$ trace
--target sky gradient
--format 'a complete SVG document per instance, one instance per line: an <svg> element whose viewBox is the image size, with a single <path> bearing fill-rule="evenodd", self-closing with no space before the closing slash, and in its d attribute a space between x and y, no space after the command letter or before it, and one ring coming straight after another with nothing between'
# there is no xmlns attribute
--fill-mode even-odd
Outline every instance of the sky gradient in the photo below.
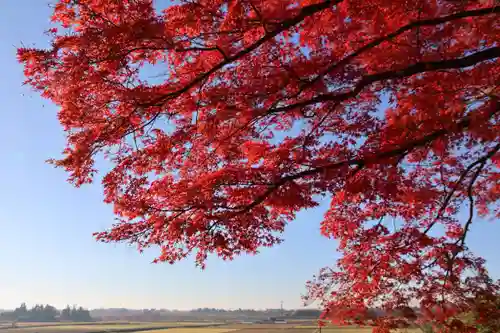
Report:
<svg viewBox="0 0 500 333"><path fill-rule="evenodd" d="M43 33L49 26L50 9L46 0L4 1L0 15L0 59L2 66L0 81L0 97L3 128L0 132L1 147L0 188L0 308L13 308L22 303L48 303L60 308L68 304L76 304L91 308L110 307L187 309L200 307L243 308L279 307L282 299L286 308L297 308L301 306L300 294L304 292L304 283L321 267L332 264L339 255L335 252L336 242L319 236L319 223L329 203L325 202L317 209L301 212L284 234L285 243L272 249L266 249L257 256L242 256L231 262L210 259L206 271L200 271L191 260L172 265L154 265L150 263L157 251L153 250L141 255L132 248L122 245L99 244L92 239L92 232L101 230L113 224L112 208L102 203L102 189L99 183L76 189L66 182L66 174L45 163L46 158L57 157L64 146L64 136L56 116L56 108L22 85L23 78L21 66L16 61L16 46L46 46L47 40ZM492 275L500 278L500 263L499 248L500 224L480 220L473 226L469 241L470 247L486 258Z"/></svg>

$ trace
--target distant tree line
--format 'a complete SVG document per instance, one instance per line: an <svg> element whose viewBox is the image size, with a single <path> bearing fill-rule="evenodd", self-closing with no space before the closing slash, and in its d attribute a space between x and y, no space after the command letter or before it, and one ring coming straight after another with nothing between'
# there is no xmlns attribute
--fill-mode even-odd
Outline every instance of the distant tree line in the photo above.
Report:
<svg viewBox="0 0 500 333"><path fill-rule="evenodd" d="M90 312L82 307L81 306L77 308L75 306L71 307L71 308L68 306L60 312L60 320L63 321L68 321L83 322L92 321L92 319L90 315Z"/></svg>
<svg viewBox="0 0 500 333"><path fill-rule="evenodd" d="M87 322L92 320L89 311L80 306L80 307L73 306L73 307L68 306L64 309L60 311L53 306L39 304L35 305L29 310L24 302L20 306L13 311L3 312L0 316L2 320L17 322L46 322L69 321Z"/></svg>

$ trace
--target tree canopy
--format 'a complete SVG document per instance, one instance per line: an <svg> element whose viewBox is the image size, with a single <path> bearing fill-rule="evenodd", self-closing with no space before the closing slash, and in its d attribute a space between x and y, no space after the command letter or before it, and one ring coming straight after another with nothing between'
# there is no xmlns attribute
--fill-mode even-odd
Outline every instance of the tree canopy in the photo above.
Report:
<svg viewBox="0 0 500 333"><path fill-rule="evenodd" d="M26 82L59 106L59 119L68 137L62 158L50 161L69 172L69 180L77 186L92 182L96 172L95 157L101 153L114 167L103 177L104 201L113 205L118 221L110 230L96 233L98 241L135 243L140 250L154 245L162 249L156 261L173 263L195 253L196 263L202 266L211 252L225 259L281 243L280 234L300 210L316 207L322 195L330 199L330 208L320 223L322 235L337 239L342 257L333 267L324 269L308 284L310 298L320 298L328 319L361 321L371 307L379 307L386 313L374 322L380 333L415 321L414 305L420 307L418 320L427 321L444 331L472 329L459 315L473 310L480 299L496 296L499 286L488 274L483 260L468 249L466 239L478 217L500 218L500 102L500 7L495 0L409 0L177 0L160 10L149 0L59 0L53 9L54 28L48 31L53 45L48 49L18 49L18 58L25 66ZM494 311L478 320L489 321Z"/></svg>

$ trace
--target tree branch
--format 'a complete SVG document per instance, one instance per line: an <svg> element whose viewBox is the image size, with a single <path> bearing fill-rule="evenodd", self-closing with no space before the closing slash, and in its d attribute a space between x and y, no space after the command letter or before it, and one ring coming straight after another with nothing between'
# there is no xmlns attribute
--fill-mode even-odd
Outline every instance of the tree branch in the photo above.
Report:
<svg viewBox="0 0 500 333"><path fill-rule="evenodd" d="M363 157L346 160L325 165L290 175L282 177L276 181L263 194L259 196L249 205L233 207L234 210L236 210L235 214L239 214L247 212L258 205L262 203L277 189L290 181L309 176L328 170L340 169L340 168L353 165L362 168L371 161L399 156L399 155L407 153L418 147L422 147L437 139L446 135L450 132L450 129L445 129L443 128L411 142L404 144L399 147L376 154L367 155ZM469 126L470 126L472 116L466 116L459 122L455 124L454 129L459 130L463 130ZM483 158L488 159L492 156L493 152L491 152ZM491 117L500 109L492 110ZM500 143L498 148L500 150Z"/></svg>
<svg viewBox="0 0 500 333"><path fill-rule="evenodd" d="M415 21L403 26L391 33L376 39L353 52L339 61L329 66L310 81L303 86L301 91L306 87L313 85L315 83L325 75L336 69L349 63L353 59L363 53L377 46L398 36L407 31L420 27L437 25L464 18L482 16L500 13L500 6L490 7L476 10L464 11L441 17L430 19Z"/></svg>
<svg viewBox="0 0 500 333"><path fill-rule="evenodd" d="M425 229L424 234L427 234L442 216L445 210L452 198L455 192L466 177L475 167L479 165L479 172L483 168L485 163L495 154L500 150L500 144L496 145L490 152L486 154L482 157L469 165L461 174L458 180L454 184L453 188L449 191L445 198L445 199L432 223ZM479 175L477 171L474 176L474 181ZM470 190L470 184L469 187Z"/></svg>
<svg viewBox="0 0 500 333"><path fill-rule="evenodd" d="M462 247L464 246L466 237L472 223L474 210L473 187L482 170L483 170L488 160L496 154L500 149L500 142L486 155L482 159L468 186L467 193L470 205L469 210L469 217L464 227L464 231L458 242L459 246Z"/></svg>
<svg viewBox="0 0 500 333"><path fill-rule="evenodd" d="M231 56L228 56L227 59L216 65L206 72L200 75L180 89L161 97L155 102L153 104L165 102L171 98L174 98L188 91L197 84L205 79L225 66L245 56L276 36L294 26L300 23L306 18L326 9L343 1L343 0L328 0L323 2L307 6L302 8L296 17L281 22L276 29L268 33L248 47Z"/></svg>
<svg viewBox="0 0 500 333"><path fill-rule="evenodd" d="M399 79L412 76L416 74L432 71L450 69L458 69L472 66L480 62L493 59L500 57L500 47L493 47L488 49L474 53L470 55L460 58L439 61L427 62L419 62L402 69L388 71L369 75L362 77L352 90L342 93L323 94L306 101L299 102L282 107L275 108L270 113L283 112L328 101L341 102L354 97L358 94L365 88L370 85L377 82L393 79Z"/></svg>

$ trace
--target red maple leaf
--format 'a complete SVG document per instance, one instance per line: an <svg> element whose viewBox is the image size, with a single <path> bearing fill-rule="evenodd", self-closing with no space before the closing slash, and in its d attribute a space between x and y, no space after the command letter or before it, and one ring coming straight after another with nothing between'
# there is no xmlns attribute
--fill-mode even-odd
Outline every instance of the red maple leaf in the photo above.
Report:
<svg viewBox="0 0 500 333"><path fill-rule="evenodd" d="M196 262L201 266L210 252L226 259L281 242L279 235L300 210L318 205L314 198L319 194L331 196L331 206L320 226L324 236L337 238L342 256L333 269L326 269L308 284L311 298L319 297L335 321L363 323L375 307L380 314L370 320L382 332L424 321L445 330L470 328L461 314L480 311L481 322L490 322L495 312L477 302L478 297L498 297L499 285L488 276L483 260L468 249L465 241L478 215L500 217L499 201L500 119L500 8L494 0L477 1L245 0L183 0L158 13L150 0L58 1L51 20L71 30L53 30L53 46L49 50L19 49L19 60L24 63L26 81L60 107L59 120L69 135L63 158L51 162L69 172L71 182L78 186L93 181L95 156L102 151L115 168L104 176L105 202L112 204L121 222L95 236L104 242L130 242L142 247L160 246L159 262L176 262L196 250Z"/></svg>

